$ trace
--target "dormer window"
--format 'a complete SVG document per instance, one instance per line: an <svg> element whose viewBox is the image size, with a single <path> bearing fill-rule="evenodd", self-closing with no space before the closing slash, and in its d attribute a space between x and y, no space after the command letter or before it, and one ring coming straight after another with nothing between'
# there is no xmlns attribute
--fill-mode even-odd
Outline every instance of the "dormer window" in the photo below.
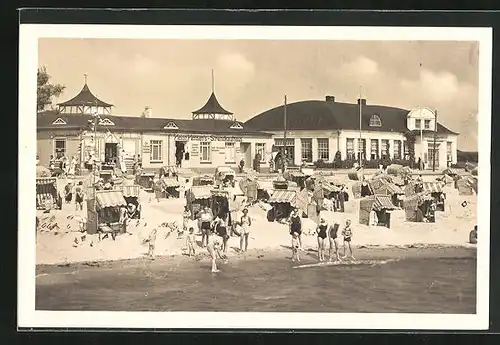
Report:
<svg viewBox="0 0 500 345"><path fill-rule="evenodd" d="M373 114L370 119L370 124L369 122L370 127L381 127L381 121L380 117L376 114Z"/></svg>
<svg viewBox="0 0 500 345"><path fill-rule="evenodd" d="M107 118L103 119L99 122L99 125L106 126L113 126L115 125L112 121Z"/></svg>
<svg viewBox="0 0 500 345"><path fill-rule="evenodd" d="M230 126L230 129L236 129L240 130L243 129L243 126L237 122L234 123L234 124Z"/></svg>
<svg viewBox="0 0 500 345"><path fill-rule="evenodd" d="M416 129L420 129L421 127L421 119L415 119L415 127Z"/></svg>
<svg viewBox="0 0 500 345"><path fill-rule="evenodd" d="M165 125L164 129L175 129L175 130L179 129L177 125L172 121L168 122L166 126Z"/></svg>
<svg viewBox="0 0 500 345"><path fill-rule="evenodd" d="M428 120L424 120L424 129L428 130L429 128L430 130L430 122L432 121Z"/></svg>
<svg viewBox="0 0 500 345"><path fill-rule="evenodd" d="M56 125L65 125L67 124L66 121L65 122L62 118L58 118L51 124Z"/></svg>

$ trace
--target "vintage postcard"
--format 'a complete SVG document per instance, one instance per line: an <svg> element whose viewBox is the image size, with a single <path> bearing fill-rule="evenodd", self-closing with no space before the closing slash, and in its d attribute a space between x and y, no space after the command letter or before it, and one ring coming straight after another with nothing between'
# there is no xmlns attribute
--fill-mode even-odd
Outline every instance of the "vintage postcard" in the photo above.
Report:
<svg viewBox="0 0 500 345"><path fill-rule="evenodd" d="M481 28L187 26L20 25L19 200L19 327L137 328L368 329L472 330L488 329L492 30Z"/></svg>

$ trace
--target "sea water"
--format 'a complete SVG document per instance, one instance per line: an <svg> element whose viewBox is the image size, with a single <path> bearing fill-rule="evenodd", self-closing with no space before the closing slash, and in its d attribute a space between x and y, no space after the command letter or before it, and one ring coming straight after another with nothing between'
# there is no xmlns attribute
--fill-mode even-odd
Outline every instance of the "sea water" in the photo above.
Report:
<svg viewBox="0 0 500 345"><path fill-rule="evenodd" d="M239 260L220 264L221 273L210 273L210 260L186 260L179 264L145 260L131 267L94 267L59 273L43 274L37 278L36 299L36 309L41 310L133 311L217 311L240 312L364 312L445 313L462 313L473 314L476 310L476 261L474 257L457 258L410 258L381 264L325 266L294 269L294 264L285 259L273 260L265 259Z"/></svg>

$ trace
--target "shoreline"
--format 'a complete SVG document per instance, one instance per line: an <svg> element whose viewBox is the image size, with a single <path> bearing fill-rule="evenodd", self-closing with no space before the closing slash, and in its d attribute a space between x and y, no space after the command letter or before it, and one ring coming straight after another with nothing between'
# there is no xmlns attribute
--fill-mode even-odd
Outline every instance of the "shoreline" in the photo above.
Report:
<svg viewBox="0 0 500 345"><path fill-rule="evenodd" d="M451 258L476 257L476 245L438 244L421 244L417 243L404 245L357 245L353 246L356 259L408 259ZM117 266L124 267L137 265L146 262L169 265L179 265L184 262L203 261L210 261L207 250L199 248L195 257L190 257L180 252L169 254L157 255L153 258L143 256L112 260L99 260L66 262L43 264L36 264L36 275L43 275L71 269L112 268ZM278 247L260 248L253 248L244 253L239 253L229 249L227 254L229 265L233 262L248 261L264 259L269 260L280 260L291 261L291 251L287 245L282 245ZM317 249L313 247L301 252L302 263L310 263L317 262ZM328 255L328 245L325 253ZM218 259L218 264L222 263Z"/></svg>

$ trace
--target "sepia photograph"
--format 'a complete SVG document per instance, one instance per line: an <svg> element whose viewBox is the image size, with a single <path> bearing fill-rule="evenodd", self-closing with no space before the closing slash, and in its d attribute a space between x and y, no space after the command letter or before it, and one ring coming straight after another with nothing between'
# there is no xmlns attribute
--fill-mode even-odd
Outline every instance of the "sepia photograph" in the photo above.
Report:
<svg viewBox="0 0 500 345"><path fill-rule="evenodd" d="M19 264L20 316L28 327L123 327L358 328L487 329L488 315L491 76L491 31L487 29L387 28L210 27L116 27L83 25L27 25L21 28L20 60L20 158L19 215Z"/></svg>

